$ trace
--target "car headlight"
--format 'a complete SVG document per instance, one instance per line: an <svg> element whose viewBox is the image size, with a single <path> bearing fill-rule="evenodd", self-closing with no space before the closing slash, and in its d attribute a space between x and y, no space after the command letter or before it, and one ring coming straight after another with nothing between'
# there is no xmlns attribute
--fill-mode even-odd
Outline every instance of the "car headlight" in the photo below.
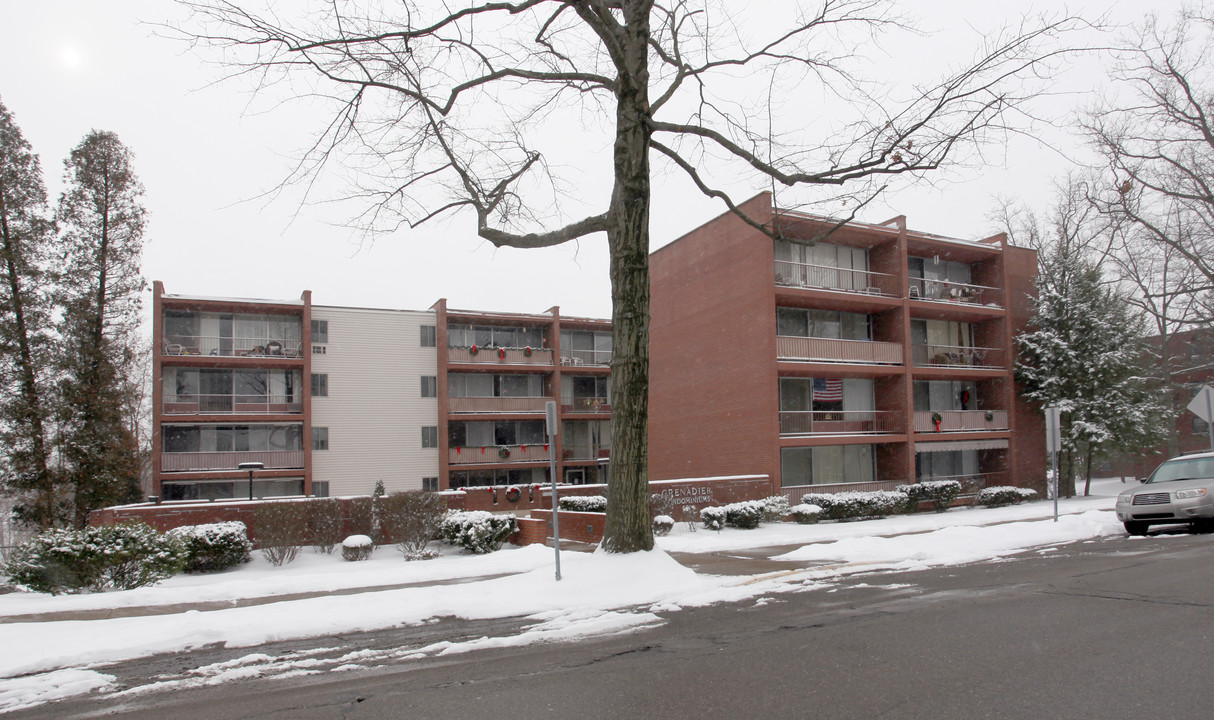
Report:
<svg viewBox="0 0 1214 720"><path fill-rule="evenodd" d="M1193 489L1189 489L1177 491L1175 493L1175 499L1185 499L1205 496L1207 493L1207 488L1197 488Z"/></svg>
<svg viewBox="0 0 1214 720"><path fill-rule="evenodd" d="M1130 504L1132 500L1133 495L1119 495L1117 499L1117 504Z"/></svg>

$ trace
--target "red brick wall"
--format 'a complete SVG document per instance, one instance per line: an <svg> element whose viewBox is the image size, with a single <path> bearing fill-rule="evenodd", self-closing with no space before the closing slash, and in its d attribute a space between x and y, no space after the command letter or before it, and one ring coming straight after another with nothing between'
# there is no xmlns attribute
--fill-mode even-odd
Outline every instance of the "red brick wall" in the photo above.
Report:
<svg viewBox="0 0 1214 720"><path fill-rule="evenodd" d="M697 510L710 506L718 506L740 501L761 499L779 493L768 476L741 476L736 477L708 478L650 481L649 488L651 494L664 494L674 502L673 518L681 521L684 516L682 506L694 506ZM582 485L559 488L560 497L606 495L606 485ZM551 508L550 497L545 497L545 507Z"/></svg>
<svg viewBox="0 0 1214 720"><path fill-rule="evenodd" d="M602 541L606 519L605 513L559 511L560 539L595 544ZM552 510L533 510L530 518L525 521L520 520L520 532L510 540L519 545L545 543L552 534Z"/></svg>
<svg viewBox="0 0 1214 720"><path fill-rule="evenodd" d="M1044 498L1047 467L1044 418L1040 409L1023 398L1020 386L1016 383L1007 389L1012 396L1010 420L1012 434L1008 454L1009 484L1036 489ZM1034 250L1005 245L1006 294L1005 301L1008 312L1008 345L1009 367L1013 365L1016 356L1013 338L1027 327L1032 315L1031 301L1036 295L1034 284L1038 266L1037 255Z"/></svg>
<svg viewBox="0 0 1214 720"><path fill-rule="evenodd" d="M778 479L778 408L775 342L774 261L773 241L727 213L651 254L651 293L649 431L650 479L665 479L715 475L766 474ZM741 205L744 211L762 221L771 216L770 197L766 192Z"/></svg>

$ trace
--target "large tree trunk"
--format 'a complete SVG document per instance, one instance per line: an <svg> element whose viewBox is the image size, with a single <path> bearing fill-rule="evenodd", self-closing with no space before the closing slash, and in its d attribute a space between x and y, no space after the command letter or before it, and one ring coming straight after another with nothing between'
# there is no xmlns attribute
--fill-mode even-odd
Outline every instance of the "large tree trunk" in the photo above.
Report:
<svg viewBox="0 0 1214 720"><path fill-rule="evenodd" d="M614 148L615 183L610 205L608 235L613 308L612 405L613 414L611 464L606 525L603 549L622 553L651 550L653 541L649 510L647 433L649 305L649 239L650 191L649 144L650 140L647 61L649 29L649 2L625 2L625 25L617 61L627 65L618 75L617 133Z"/></svg>

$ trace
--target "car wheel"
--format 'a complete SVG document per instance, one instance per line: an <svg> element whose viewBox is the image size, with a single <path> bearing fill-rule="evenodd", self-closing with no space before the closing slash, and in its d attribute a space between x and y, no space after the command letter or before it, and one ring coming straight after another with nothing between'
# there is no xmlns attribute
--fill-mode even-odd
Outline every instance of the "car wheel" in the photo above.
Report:
<svg viewBox="0 0 1214 720"><path fill-rule="evenodd" d="M1125 531L1130 535L1135 536L1141 536L1146 535L1149 527L1148 523L1133 521L1124 522Z"/></svg>
<svg viewBox="0 0 1214 720"><path fill-rule="evenodd" d="M1194 521L1191 525L1191 531L1195 533L1207 534L1208 533L1214 533L1214 519L1201 519Z"/></svg>

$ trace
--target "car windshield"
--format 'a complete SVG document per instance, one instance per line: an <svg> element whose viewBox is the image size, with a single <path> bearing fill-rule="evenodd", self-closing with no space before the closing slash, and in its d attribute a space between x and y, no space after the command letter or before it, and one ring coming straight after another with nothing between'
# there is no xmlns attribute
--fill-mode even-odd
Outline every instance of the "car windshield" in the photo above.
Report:
<svg viewBox="0 0 1214 720"><path fill-rule="evenodd" d="M1200 478L1214 478L1214 457L1204 457L1200 458L1182 459L1171 460L1160 465L1147 481L1149 483L1155 483Z"/></svg>

